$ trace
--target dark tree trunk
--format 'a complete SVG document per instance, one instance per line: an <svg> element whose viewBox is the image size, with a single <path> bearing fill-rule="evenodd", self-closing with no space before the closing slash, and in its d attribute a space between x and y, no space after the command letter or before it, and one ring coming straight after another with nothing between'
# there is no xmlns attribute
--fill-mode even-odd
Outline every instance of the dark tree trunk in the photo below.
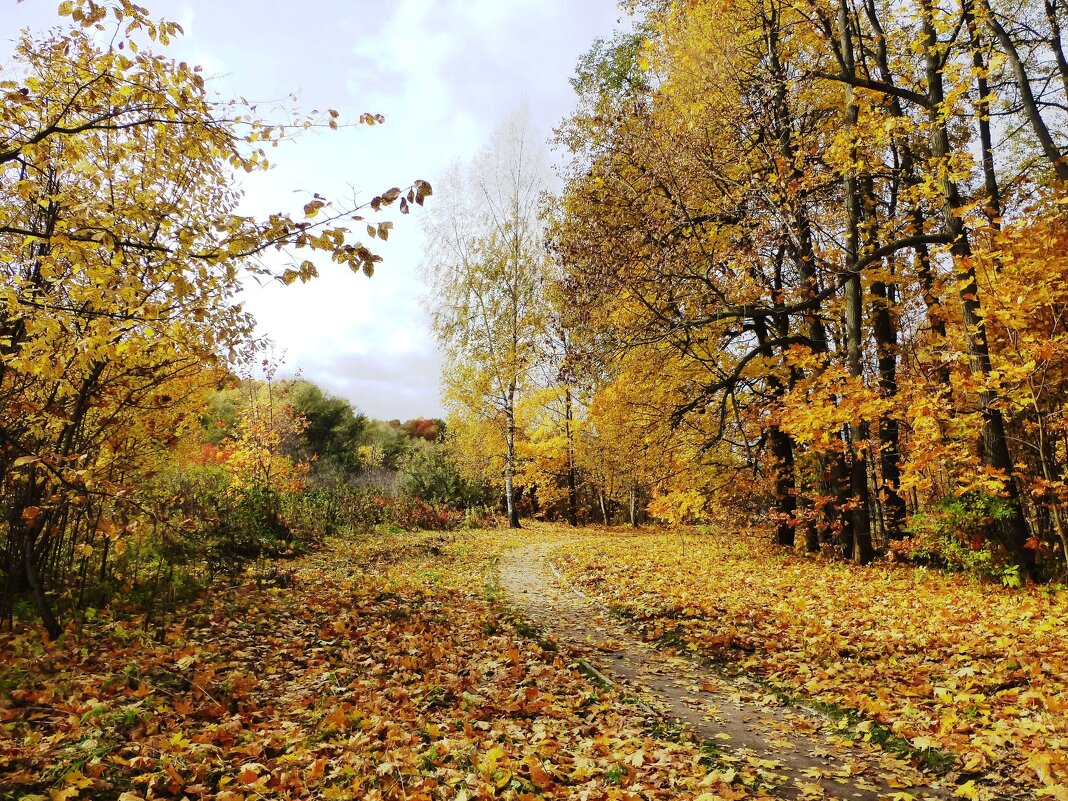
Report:
<svg viewBox="0 0 1068 801"><path fill-rule="evenodd" d="M771 425L768 432L774 480L773 487L775 506L775 541L778 545L794 547L797 501L792 438L777 425ZM753 329L756 334L761 354L769 359L773 357L773 350L768 340L768 329L764 318L760 317L753 320ZM776 403L782 398L786 389L782 381L772 373L767 381ZM787 328L786 320L779 320L780 334L787 333L780 329ZM779 289L781 269L776 270L776 284Z"/></svg>
<svg viewBox="0 0 1068 801"><path fill-rule="evenodd" d="M899 442L899 421L892 412L881 417L879 424L879 435L880 445L879 456L883 490L881 499L884 511L884 528L888 539L895 540L903 538L906 515L905 499L899 494L901 476ZM873 330L875 335L880 388L884 396L891 398L897 395L897 330L894 324L891 309L890 286L880 281L872 283L871 292L873 299Z"/></svg>
<svg viewBox="0 0 1068 801"><path fill-rule="evenodd" d="M849 503L850 479L848 466L843 448L846 440L839 432L836 450L820 458L821 470L821 493L824 498L818 523L812 535L821 542L828 545L839 545L842 551L847 555L852 552L852 519L848 509Z"/></svg>
<svg viewBox="0 0 1068 801"><path fill-rule="evenodd" d="M1004 420L995 390L987 389L980 393L979 400L984 423L982 437L984 462L1006 476L1005 491L1011 511L1009 518L991 524L987 536L1003 545L1018 566L1023 580L1028 581L1034 577L1035 552L1026 546L1030 536L1014 473L1014 466L1008 446ZM992 367L968 232L958 212L961 202L957 186L944 171L941 180L943 226L953 239L951 250L954 259L972 372L986 378L991 374ZM950 152L950 138L940 110L945 99L940 61L937 56L938 43L930 0L922 0L925 45L932 155L936 160L946 160Z"/></svg>
<svg viewBox="0 0 1068 801"><path fill-rule="evenodd" d="M772 7L766 23L765 41L769 65L775 85L772 101L772 117L780 156L789 169L789 184L803 185L804 176L797 162L792 130L793 118L787 99L787 76L779 55L779 21L776 10ZM787 251L801 277L804 293L811 298L820 292L812 227L803 197L790 197L788 215L793 233L787 240ZM826 357L829 351L827 335L818 307L803 312L803 323L812 352ZM796 520L796 477L790 476L791 492L786 492L786 481L781 469L782 462L777 459L776 496L777 507L781 502L781 511ZM835 528L843 515L843 506L832 502L822 506L819 512L824 530L829 531ZM845 472L844 453L836 452L826 457L834 462L831 471L839 475ZM811 550L818 550L818 529L814 529L807 542ZM780 524L776 537L793 541L793 534L787 535ZM790 465L794 464L792 442L790 441ZM783 443L783 458L787 448Z"/></svg>
<svg viewBox="0 0 1068 801"><path fill-rule="evenodd" d="M806 551L809 553L817 553L820 548L820 540L818 528L814 524L810 523L805 528Z"/></svg>
<svg viewBox="0 0 1068 801"><path fill-rule="evenodd" d="M941 308L940 294L937 288L929 250L926 244L922 243L916 246L917 269L930 328L940 344L946 338L946 327ZM883 82L890 86L895 86L895 76L891 71L885 33L874 0L865 0L865 12L875 33L876 46L874 55ZM915 155L908 139L904 139L896 145L900 157L899 168L901 179L907 187L915 187L921 182L917 172ZM923 235L925 227L924 211L918 202L909 201L913 233ZM948 397L951 390L949 367L942 361L936 375L939 384ZM899 98L890 94L887 99L891 115L898 118L905 118L905 113ZM881 283L874 282L872 288L873 295L879 296ZM874 323L878 332L879 320L875 319ZM880 375L885 373L880 365Z"/></svg>
<svg viewBox="0 0 1068 801"><path fill-rule="evenodd" d="M976 107L980 137L981 158L987 202L986 213L989 220L995 228L1000 228L1000 218L1002 214L1000 191L993 158L993 141L990 121L991 97L989 82L986 76L987 69L982 50L982 42L974 14L972 0L964 0L963 9L965 22L968 30L972 55L972 64L975 71L977 92Z"/></svg>
<svg viewBox="0 0 1068 801"><path fill-rule="evenodd" d="M862 347L863 340L862 319L863 310L861 277L856 269L859 263L861 206L858 179L852 167L843 174L846 221L845 252L846 269L852 273L845 286L847 353L847 361L850 376L863 380ZM867 446L865 424L849 426L849 441L851 458L849 475L852 528L851 558L865 565L873 556L869 507L867 469L864 451ZM858 113L851 82L855 73L851 16L847 0L840 0L838 17L840 44L845 92L845 124L851 136L855 135Z"/></svg>
<svg viewBox="0 0 1068 801"><path fill-rule="evenodd" d="M987 22L999 44L1013 73L1019 93L1019 100L1029 124L1046 158L1050 163L1058 180L1062 182L1068 182L1068 161L1060 151L1040 110L1038 101L1031 86L1030 79L1022 60L1015 42L997 18L988 1L984 0Z"/></svg>
<svg viewBox="0 0 1068 801"><path fill-rule="evenodd" d="M793 444L791 437L776 426L769 433L772 454L774 461L775 479L774 486L777 521L775 539L776 544L792 548L795 544L795 531L797 511L797 500L794 479L794 467Z"/></svg>
<svg viewBox="0 0 1068 801"><path fill-rule="evenodd" d="M1044 4L1047 21L1050 26L1050 46L1053 51L1061 81L1065 102L1068 102L1068 59L1065 55L1062 39L1062 32L1056 0L1045 0Z"/></svg>
<svg viewBox="0 0 1068 801"><path fill-rule="evenodd" d="M506 509L509 528L516 529L521 528L514 482L516 461L515 442L516 433L515 412L515 394L516 388L514 384L509 387L506 399L507 430L506 434L505 491Z"/></svg>
<svg viewBox="0 0 1068 801"><path fill-rule="evenodd" d="M25 575L33 603L50 638L54 640L60 636L62 629L47 599L43 585L39 578L34 551L35 538L28 530L25 535L24 563Z"/></svg>

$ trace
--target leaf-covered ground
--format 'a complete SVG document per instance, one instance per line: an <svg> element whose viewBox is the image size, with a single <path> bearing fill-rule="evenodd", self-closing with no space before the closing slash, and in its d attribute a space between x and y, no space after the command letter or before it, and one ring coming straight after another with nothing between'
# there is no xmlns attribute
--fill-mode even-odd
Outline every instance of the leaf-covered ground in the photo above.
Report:
<svg viewBox="0 0 1068 801"><path fill-rule="evenodd" d="M837 799L844 801L934 801L948 797L945 778L917 770L914 753L899 754L879 748L871 727L826 717L785 703L775 692L744 676L729 675L686 652L668 652L654 643L641 641L624 621L562 581L546 557L553 553L554 543L543 538L501 556L500 582L511 601L571 653L586 658L590 673L604 682L621 684L669 726L676 721L715 750L717 766L708 779L714 798L735 798L739 790L762 790L782 798L810 801Z"/></svg>
<svg viewBox="0 0 1068 801"><path fill-rule="evenodd" d="M699 747L658 737L638 707L588 681L560 653L515 622L493 595L493 554L514 543L505 534L393 535L361 543L335 542L327 550L291 564L271 587L250 583L216 595L190 608L163 632L142 633L135 624L101 618L51 644L29 629L0 635L0 798L59 799L407 799L659 799L706 796L709 772Z"/></svg>
<svg viewBox="0 0 1068 801"><path fill-rule="evenodd" d="M738 783L728 785L698 745L673 735L629 699L580 675L567 648L557 649L510 614L494 586L498 553L536 538L553 542L553 560L584 590L633 620L646 637L748 671L794 694L884 723L916 750L953 754L957 794L966 798L1068 798L1068 600L1063 592L1015 591L895 565L864 569L784 554L752 538L673 533L576 532L540 526L517 536L486 532L382 536L358 542L337 541L321 552L282 566L275 580L221 591L182 611L163 632L102 616L51 644L27 627L0 634L0 799L384 799L738 799L748 794Z"/></svg>
<svg viewBox="0 0 1068 801"><path fill-rule="evenodd" d="M831 709L853 710L887 726L918 750L952 755L958 796L974 799L1035 796L1068 800L1068 592L1045 589L1010 590L961 577L894 564L864 568L789 554L750 536L675 532L632 535L614 532L567 542L553 556L569 580L636 623L647 638L673 644L764 679L778 687Z"/></svg>

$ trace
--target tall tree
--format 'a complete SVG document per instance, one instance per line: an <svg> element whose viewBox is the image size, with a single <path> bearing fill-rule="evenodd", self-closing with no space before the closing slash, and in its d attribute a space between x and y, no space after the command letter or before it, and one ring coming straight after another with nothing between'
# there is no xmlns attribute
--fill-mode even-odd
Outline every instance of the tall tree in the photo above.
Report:
<svg viewBox="0 0 1068 801"><path fill-rule="evenodd" d="M258 218L237 213L241 196L237 174L267 168L265 146L291 136L305 121L279 125L257 119L252 109L214 99L199 69L159 53L181 30L175 23L151 21L145 10L125 0L110 4L81 0L60 5L72 24L43 36L22 35L10 63L0 66L0 308L0 492L4 501L1 612L9 617L16 597L28 591L51 635L61 630L48 593L70 573L77 547L90 547L99 530L122 531L113 521L152 515L138 505L132 486L151 469L151 457L168 446L201 408L201 391L219 381L221 366L249 337L252 322L236 302L244 273L287 282L312 278L317 266L307 258L273 272L255 257L267 250L320 251L336 262L370 274L378 258L340 223L358 209L333 205L316 195L295 216L282 212ZM396 187L363 205L376 209L402 198ZM336 111L307 123L336 127ZM421 200L429 185L412 185L412 200Z"/></svg>
<svg viewBox="0 0 1068 801"><path fill-rule="evenodd" d="M508 118L494 134L489 144L468 164L454 166L439 192L443 199L428 218L428 239L424 268L431 290L429 299L433 325L445 355L443 383L447 403L494 426L500 435L503 493L510 527L520 527L515 481L517 473L517 403L530 384L541 353L541 339L546 308L544 295L549 266L539 211L540 199L548 184L544 149L532 136L525 112Z"/></svg>
<svg viewBox="0 0 1068 801"><path fill-rule="evenodd" d="M1030 354L1021 365L1047 364L1022 342L1023 318L1048 331L1056 314L1040 321L1032 292L1006 293L1031 271L1038 248L1023 248L1024 230L1048 231L1054 242L1063 223L1064 107L1063 9L1053 4L969 0L951 5L915 0L910 17L888 0L743 0L699 0L682 4L643 3L642 44L625 35L597 45L578 67L579 100L559 139L573 154L553 240L568 272L567 287L572 306L621 347L654 358L666 345L707 380L676 397L675 424L712 412L720 424L705 427L708 448L726 448L766 478L778 542L793 542L792 525L809 524L807 546L833 540L858 561L871 559L873 537L900 538L909 512L937 511L959 501L980 511L987 540L1030 576L1042 545L1060 547L1064 526L1052 488L1061 484L1062 447L1050 449L1047 385L1025 384L1010 353Z"/></svg>
<svg viewBox="0 0 1068 801"><path fill-rule="evenodd" d="M348 473L354 473L359 467L357 449L367 421L365 415L356 412L348 401L328 394L312 382L299 379L284 387L284 398L307 423L300 435L306 456L314 456L321 464L325 463Z"/></svg>

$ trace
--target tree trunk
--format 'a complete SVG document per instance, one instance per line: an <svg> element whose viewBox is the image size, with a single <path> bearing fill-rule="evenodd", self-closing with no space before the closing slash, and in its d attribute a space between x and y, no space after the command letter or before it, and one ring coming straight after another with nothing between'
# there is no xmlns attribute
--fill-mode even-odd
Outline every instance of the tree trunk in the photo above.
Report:
<svg viewBox="0 0 1068 801"><path fill-rule="evenodd" d="M879 463L883 490L881 499L884 510L884 528L888 539L897 540L903 538L906 515L906 503L899 493L901 474L899 462L899 421L892 411L879 419ZM873 331L876 342L880 390L885 397L892 398L897 395L897 332L891 313L890 286L881 281L874 281L870 289L873 300Z"/></svg>
<svg viewBox="0 0 1068 801"><path fill-rule="evenodd" d="M506 511L508 519L509 528L516 529L521 528L513 478L510 472L507 472L505 478L505 497Z"/></svg>
<svg viewBox="0 0 1068 801"><path fill-rule="evenodd" d="M987 21L997 40L1015 77L1023 111L1044 154L1051 165L1058 180L1062 182L1068 182L1068 162L1058 148L1045 121L1042 116L1027 73L1015 43L997 18L988 1L984 0Z"/></svg>
<svg viewBox="0 0 1068 801"><path fill-rule="evenodd" d="M779 19L773 6L769 11L773 16L767 21L766 44L770 71L774 77L773 118L779 154L790 171L790 184L803 185L805 176L798 164L792 132L793 116L787 102L787 76L779 55ZM791 197L788 215L793 231L787 242L788 251L801 277L804 295L811 297L820 292L811 222L802 197ZM796 519L796 477L790 476L791 490L788 494L782 468L786 453L786 444L790 446L789 463L793 465L793 442L782 443L776 485L777 510ZM826 357L829 352L827 333L817 307L803 312L803 322L812 352ZM821 506L819 511L824 531L829 532L845 526L843 505L832 501ZM837 476L845 473L844 453L834 452L826 457L833 462L830 472ZM819 528L814 528L806 541L811 550L818 550ZM779 524L775 540L794 540ZM831 495L838 498L837 489Z"/></svg>
<svg viewBox="0 0 1068 801"><path fill-rule="evenodd" d="M797 499L792 438L777 425L772 423L768 430L768 438L772 460L772 471L774 476L775 526L775 543L782 546L793 547L795 540L794 530L796 523ZM764 317L756 317L752 324L762 355L770 360L774 354L768 340L769 333ZM768 384L776 403L785 394L786 386L772 373L768 378ZM776 270L776 283L778 288L780 270ZM788 322L780 320L779 325L786 327ZM780 335L787 333L780 330Z"/></svg>
<svg viewBox="0 0 1068 801"><path fill-rule="evenodd" d="M775 425L769 432L774 463L775 476L774 489L777 518L775 540L777 545L793 548L795 544L795 531L797 511L797 500L794 479L794 465L793 442L790 436Z"/></svg>
<svg viewBox="0 0 1068 801"><path fill-rule="evenodd" d="M850 549L852 541L852 520L847 510L849 494L849 477L844 452L838 449L819 456L820 473L819 482L822 499L819 505L819 515L808 535L807 543L813 552L819 550L819 544L831 545L838 543L845 549ZM810 547L813 540L818 544L814 547Z"/></svg>
<svg viewBox="0 0 1068 801"><path fill-rule="evenodd" d="M862 346L863 337L862 324L863 305L861 277L856 268L859 262L861 206L858 180L853 166L856 162L855 147L851 147L851 167L844 172L844 185L846 224L845 249L846 270L853 272L845 285L847 353L848 370L851 376L863 381ZM851 555L854 561L865 564L873 557L869 509L867 465L864 455L866 444L866 424L849 425L851 514L852 522L852 541ZM846 0L840 0L838 18L845 93L845 124L851 137L855 136L855 130L858 120L858 111L851 82L855 71L850 12Z"/></svg>
<svg viewBox="0 0 1068 801"><path fill-rule="evenodd" d="M567 496L568 522L573 528L578 526L576 465L574 441L573 414L573 404L570 386L565 386L565 431L567 446Z"/></svg>
<svg viewBox="0 0 1068 801"><path fill-rule="evenodd" d="M963 7L964 19L968 30L977 90L976 109L980 136L981 158L987 201L986 212L988 219L993 227L1000 228L1000 219L1002 215L1002 205L993 157L993 141L990 120L991 96L987 74L987 66L984 61L982 50L982 42L976 22L971 0L964 0Z"/></svg>
<svg viewBox="0 0 1068 801"><path fill-rule="evenodd" d="M505 477L506 508L509 528L516 529L521 528L515 493L514 480L516 459L515 448L516 429L514 404L515 388L513 384L509 389L507 396L506 414L507 418Z"/></svg>
<svg viewBox="0 0 1068 801"><path fill-rule="evenodd" d="M805 527L805 537L806 551L809 553L817 553L820 549L820 544L819 529L811 522Z"/></svg>
<svg viewBox="0 0 1068 801"><path fill-rule="evenodd" d="M1055 0L1045 0L1044 4L1047 20L1050 26L1050 46L1053 51L1062 85L1065 101L1068 102L1068 60L1065 56L1062 38L1062 33Z"/></svg>
<svg viewBox="0 0 1068 801"><path fill-rule="evenodd" d="M854 542L853 531L854 520L849 510L850 502L851 476L845 450L837 450L829 454L827 476L827 500L825 517L829 524L826 531L827 540L832 541L836 539L845 558L852 559ZM839 437L843 444L848 441L848 436L840 433Z"/></svg>
<svg viewBox="0 0 1068 801"><path fill-rule="evenodd" d="M925 243L916 246L917 269L930 328L937 338L937 344L945 341L946 327L928 248ZM895 86L895 76L891 70L885 35L874 0L865 0L865 12L876 35L875 59L883 82L890 86ZM908 139L904 137L896 146L900 155L900 173L902 181L910 188L917 186L922 182L917 174L915 154ZM920 203L914 200L909 202L909 213L914 234L923 234L925 226L924 212ZM942 390L948 398L951 390L949 365L942 360L935 376ZM886 97L892 117L902 118L906 116L900 100L896 95ZM872 288L873 295L879 295L879 282L874 282ZM879 322L877 317L874 323L878 330ZM880 367L881 376L884 370Z"/></svg>
<svg viewBox="0 0 1068 801"><path fill-rule="evenodd" d="M51 640L59 637L62 632L62 628L53 612L46 596L36 568L34 549L35 536L27 529L25 536L25 545L23 563L27 582L34 605Z"/></svg>
<svg viewBox="0 0 1068 801"><path fill-rule="evenodd" d="M1002 544L1017 564L1022 580L1029 581L1034 577L1035 553L1026 546L1031 534L1024 515L1007 440L1003 415L997 403L998 397L994 389L984 389L978 397L984 422L982 437L984 462L1006 476L1005 491L1012 513L1007 520L993 522L988 531L988 537ZM968 231L957 211L961 204L959 191L947 172L943 170L940 178L943 226L953 239L951 250L954 261L972 372L987 378L992 368ZM928 87L929 119L931 126L931 149L934 160L944 162L950 154L950 139L945 123L941 118L941 107L945 99L940 61L937 56L938 44L930 0L923 0L923 30L925 38L925 68Z"/></svg>

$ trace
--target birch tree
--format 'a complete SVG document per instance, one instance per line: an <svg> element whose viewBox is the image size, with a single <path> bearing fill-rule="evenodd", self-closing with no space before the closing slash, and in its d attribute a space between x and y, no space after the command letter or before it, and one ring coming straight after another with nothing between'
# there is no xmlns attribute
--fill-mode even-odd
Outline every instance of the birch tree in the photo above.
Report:
<svg viewBox="0 0 1068 801"><path fill-rule="evenodd" d="M509 525L519 527L517 499L516 403L529 388L539 356L545 310L544 293L549 266L539 211L540 199L548 180L544 147L532 137L526 114L510 116L496 131L487 145L470 163L454 165L438 193L443 200L428 218L428 241L424 264L433 326L445 358L443 388L446 404L462 416L479 420L485 428L481 444L499 462Z"/></svg>

